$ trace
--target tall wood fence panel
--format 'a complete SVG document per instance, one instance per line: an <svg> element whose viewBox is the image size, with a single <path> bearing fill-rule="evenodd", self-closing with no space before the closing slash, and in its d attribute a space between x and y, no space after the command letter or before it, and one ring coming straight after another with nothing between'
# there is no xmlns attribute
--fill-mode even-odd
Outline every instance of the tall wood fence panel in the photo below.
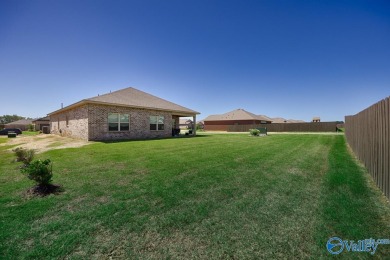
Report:
<svg viewBox="0 0 390 260"><path fill-rule="evenodd" d="M378 186L390 200L390 130L390 97L389 97L352 116L345 116L345 134L348 143L357 157L366 167Z"/></svg>
<svg viewBox="0 0 390 260"><path fill-rule="evenodd" d="M337 122L317 122L315 123L273 123L269 124L247 125L230 125L226 128L228 132L247 132L251 129L255 128L266 127L268 132L336 132L337 128Z"/></svg>

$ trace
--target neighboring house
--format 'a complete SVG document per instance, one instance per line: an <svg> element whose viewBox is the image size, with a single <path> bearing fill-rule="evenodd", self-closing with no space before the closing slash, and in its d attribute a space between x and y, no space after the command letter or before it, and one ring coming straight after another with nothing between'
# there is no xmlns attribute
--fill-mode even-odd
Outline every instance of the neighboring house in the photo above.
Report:
<svg viewBox="0 0 390 260"><path fill-rule="evenodd" d="M193 122L196 122L196 116L199 112L189 109L131 87L91 98L85 99L48 114L50 118L50 128L52 133L67 136L88 140L140 139L168 137L173 135L174 129L179 129L179 121L180 117L193 117ZM197 131L193 131L194 136Z"/></svg>
<svg viewBox="0 0 390 260"><path fill-rule="evenodd" d="M18 128L24 131L28 130L29 126L30 125L32 124L32 120L24 119L20 120L18 120L4 125L4 128Z"/></svg>
<svg viewBox="0 0 390 260"><path fill-rule="evenodd" d="M313 117L312 122L320 122L320 117Z"/></svg>
<svg viewBox="0 0 390 260"><path fill-rule="evenodd" d="M287 122L290 123L306 123L304 122L306 121L302 120L288 119Z"/></svg>
<svg viewBox="0 0 390 260"><path fill-rule="evenodd" d="M281 118L271 118L273 124L274 123L287 123L288 122L287 119Z"/></svg>
<svg viewBox="0 0 390 260"><path fill-rule="evenodd" d="M262 115L256 115L247 111L243 109L238 109L231 111L221 115L211 115L203 120L204 124L204 130L209 131L228 131L229 126L240 125L250 125L265 124L269 124L273 121L269 117Z"/></svg>
<svg viewBox="0 0 390 260"><path fill-rule="evenodd" d="M50 117L48 116L46 117L44 117L33 120L32 123L33 124L35 125L35 131L43 131L45 127L50 128Z"/></svg>
<svg viewBox="0 0 390 260"><path fill-rule="evenodd" d="M182 129L192 129L193 124L192 121L193 120L187 119L180 119L179 122L179 128Z"/></svg>
<svg viewBox="0 0 390 260"><path fill-rule="evenodd" d="M286 119L278 117L279 118L271 118L273 124L274 123L303 123L306 121L300 120L290 119Z"/></svg>

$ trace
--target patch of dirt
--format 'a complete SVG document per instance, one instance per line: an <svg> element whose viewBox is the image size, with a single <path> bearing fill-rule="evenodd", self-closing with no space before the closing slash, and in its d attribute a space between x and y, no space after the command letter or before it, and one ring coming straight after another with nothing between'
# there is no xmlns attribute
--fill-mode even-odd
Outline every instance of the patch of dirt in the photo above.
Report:
<svg viewBox="0 0 390 260"><path fill-rule="evenodd" d="M38 196L43 197L52 194L58 194L63 191L62 187L60 185L50 184L48 185L37 185L29 189L28 189L26 193L27 197L31 197Z"/></svg>
<svg viewBox="0 0 390 260"><path fill-rule="evenodd" d="M80 147L93 143L86 141L72 138L68 137L62 137L57 135L51 134L40 134L33 136L18 136L15 138L10 138L6 143L0 144L0 146L8 146L10 145L15 146L8 150L11 151L16 148L20 147L28 149L34 149L37 153L41 153L46 151L55 149L74 148Z"/></svg>

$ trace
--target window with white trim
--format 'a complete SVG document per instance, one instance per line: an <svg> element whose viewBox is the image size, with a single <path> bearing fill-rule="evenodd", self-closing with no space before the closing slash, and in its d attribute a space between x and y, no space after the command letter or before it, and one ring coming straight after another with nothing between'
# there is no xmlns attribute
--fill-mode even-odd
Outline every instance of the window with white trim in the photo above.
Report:
<svg viewBox="0 0 390 260"><path fill-rule="evenodd" d="M130 118L129 114L111 113L109 113L108 116L108 130L111 131L129 131Z"/></svg>
<svg viewBox="0 0 390 260"><path fill-rule="evenodd" d="M164 129L164 116L150 116L150 130L159 131L165 130Z"/></svg>

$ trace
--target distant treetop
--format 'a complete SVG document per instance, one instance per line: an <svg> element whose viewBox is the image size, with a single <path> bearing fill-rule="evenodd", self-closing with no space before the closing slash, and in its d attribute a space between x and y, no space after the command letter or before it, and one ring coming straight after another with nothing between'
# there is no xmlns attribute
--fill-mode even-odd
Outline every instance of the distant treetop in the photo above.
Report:
<svg viewBox="0 0 390 260"><path fill-rule="evenodd" d="M6 124L16 121L23 119L29 119L31 118L22 117L24 116L20 116L13 114L15 115L6 115L0 116L0 124Z"/></svg>

